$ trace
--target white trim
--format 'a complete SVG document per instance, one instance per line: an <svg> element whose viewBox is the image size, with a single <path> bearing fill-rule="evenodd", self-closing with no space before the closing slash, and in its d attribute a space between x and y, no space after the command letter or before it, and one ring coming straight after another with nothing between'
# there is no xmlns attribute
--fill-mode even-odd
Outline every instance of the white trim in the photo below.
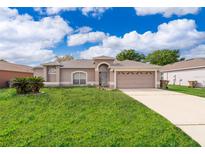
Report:
<svg viewBox="0 0 205 154"><path fill-rule="evenodd" d="M60 82L44 82L44 85L47 86L60 86Z"/></svg>
<svg viewBox="0 0 205 154"><path fill-rule="evenodd" d="M72 86L72 83L70 82L60 82L59 86L62 87L67 87Z"/></svg>
<svg viewBox="0 0 205 154"><path fill-rule="evenodd" d="M198 67L194 67L180 68L176 69L164 70L160 70L161 73L169 72L178 71L182 71L187 70L196 69L205 68L205 66L196 66Z"/></svg>
<svg viewBox="0 0 205 154"><path fill-rule="evenodd" d="M72 83L74 82L44 82L45 86L76 86ZM85 85L75 85L78 86L83 86L90 85L94 85L97 83L94 81L87 81Z"/></svg>
<svg viewBox="0 0 205 154"><path fill-rule="evenodd" d="M155 88L157 88L158 87L157 82L158 81L157 78L157 71L155 71Z"/></svg>
<svg viewBox="0 0 205 154"><path fill-rule="evenodd" d="M56 75L56 73L48 73L48 75Z"/></svg>
<svg viewBox="0 0 205 154"><path fill-rule="evenodd" d="M97 83L94 81L88 81L86 85L95 85Z"/></svg>
<svg viewBox="0 0 205 154"><path fill-rule="evenodd" d="M109 85L114 85L114 82L109 82Z"/></svg>
<svg viewBox="0 0 205 154"><path fill-rule="evenodd" d="M100 62L97 66L95 70L98 71L99 70L99 66L103 64L109 65L108 66L108 68L110 68L110 64L106 62Z"/></svg>
<svg viewBox="0 0 205 154"><path fill-rule="evenodd" d="M61 82L44 82L44 84L59 84Z"/></svg>
<svg viewBox="0 0 205 154"><path fill-rule="evenodd" d="M73 82L73 74L76 73L85 73L86 75L86 84L84 85L87 85L88 80L88 76L86 71L73 71L75 72L71 72L71 81L72 85L74 85ZM79 83L79 85L80 85L80 84Z"/></svg>
<svg viewBox="0 0 205 154"><path fill-rule="evenodd" d="M72 84L72 82L58 82L61 84Z"/></svg>

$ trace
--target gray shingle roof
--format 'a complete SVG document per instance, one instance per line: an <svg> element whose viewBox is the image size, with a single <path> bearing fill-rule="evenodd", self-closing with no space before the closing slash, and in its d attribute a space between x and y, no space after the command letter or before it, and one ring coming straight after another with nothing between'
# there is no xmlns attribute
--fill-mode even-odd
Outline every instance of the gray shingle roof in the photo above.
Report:
<svg viewBox="0 0 205 154"><path fill-rule="evenodd" d="M160 71L164 72L168 71L177 70L181 70L194 68L201 67L205 67L205 58L194 58L196 59L191 59L179 62L178 62L171 64L166 65L161 68Z"/></svg>
<svg viewBox="0 0 205 154"><path fill-rule="evenodd" d="M62 67L65 68L95 68L94 61L92 60L86 60L80 59L82 60L72 60L64 62L61 63Z"/></svg>
<svg viewBox="0 0 205 154"><path fill-rule="evenodd" d="M114 60L114 58L113 57L105 56L100 56L92 58L95 60L96 59L109 59Z"/></svg>
<svg viewBox="0 0 205 154"><path fill-rule="evenodd" d="M43 69L43 66L40 65L38 66L33 67L33 69L38 69L39 68Z"/></svg>
<svg viewBox="0 0 205 154"><path fill-rule="evenodd" d="M95 68L94 60L82 59L78 59L80 60L72 60L59 63L53 62L44 64L42 64L46 66L51 65L49 66L57 65L61 65L61 68ZM115 60L111 66L111 68L141 68L139 69L144 68L148 68L146 69L152 68L156 68L156 69L160 68L160 66L149 64L144 63L140 62L132 61L131 60L119 61ZM100 56L100 58L104 58L107 56ZM108 57L109 59L111 58L109 57Z"/></svg>
<svg viewBox="0 0 205 154"><path fill-rule="evenodd" d="M28 73L33 73L32 67L23 65L16 64L4 61L0 61L0 70L9 71L21 72Z"/></svg>
<svg viewBox="0 0 205 154"><path fill-rule="evenodd" d="M55 61L54 62L50 62L42 64L44 66L56 66L60 65L60 63Z"/></svg>
<svg viewBox="0 0 205 154"><path fill-rule="evenodd" d="M113 66L110 67L115 68L148 68L146 69L151 68L160 68L160 66L156 65L149 64L135 61L129 60L125 60L123 61L115 61L113 65Z"/></svg>

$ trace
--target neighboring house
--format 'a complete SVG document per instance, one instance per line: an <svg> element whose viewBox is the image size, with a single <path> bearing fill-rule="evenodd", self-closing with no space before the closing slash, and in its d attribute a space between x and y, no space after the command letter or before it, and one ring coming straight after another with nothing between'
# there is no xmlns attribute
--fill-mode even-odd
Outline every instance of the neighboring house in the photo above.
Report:
<svg viewBox="0 0 205 154"><path fill-rule="evenodd" d="M159 85L160 74L159 71L159 66L133 61L128 60L122 61L118 61L111 57L103 56L99 56L101 57L96 57L90 60L72 60L60 63L56 62L45 63L38 67L34 67L34 76L42 76L46 82L44 83L48 86L61 86L82 85L93 85L114 88L157 88Z"/></svg>
<svg viewBox="0 0 205 154"><path fill-rule="evenodd" d="M161 71L163 79L168 80L169 80L169 84L183 85L187 86L189 85L188 81L197 81L198 83L197 87L205 87L205 58L194 58L196 59L191 59L179 62L176 62L176 63L163 66L160 71Z"/></svg>
<svg viewBox="0 0 205 154"><path fill-rule="evenodd" d="M0 61L0 87L7 87L8 85L8 81L9 81L17 77L29 77L33 76L33 72L32 67L21 65L16 64L7 62L5 61Z"/></svg>

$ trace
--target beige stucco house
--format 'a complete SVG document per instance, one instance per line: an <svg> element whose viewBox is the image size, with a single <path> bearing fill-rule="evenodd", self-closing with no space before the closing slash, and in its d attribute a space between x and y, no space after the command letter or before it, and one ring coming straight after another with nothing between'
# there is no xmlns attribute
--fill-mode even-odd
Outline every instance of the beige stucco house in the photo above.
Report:
<svg viewBox="0 0 205 154"><path fill-rule="evenodd" d="M187 86L189 85L188 81L197 81L197 86L200 87L205 87L205 58L193 58L195 59L190 59L163 66L160 71L161 71L163 79L168 80L169 80L169 84L182 85Z"/></svg>
<svg viewBox="0 0 205 154"><path fill-rule="evenodd" d="M113 88L157 88L159 85L160 75L159 70L159 66L149 64L133 61L128 60L122 61L118 61L111 57L104 56L100 56L89 60L73 60L59 63L55 62L46 63L34 68L34 76L40 76L44 78L46 86L61 86L84 85L93 85L106 87Z"/></svg>

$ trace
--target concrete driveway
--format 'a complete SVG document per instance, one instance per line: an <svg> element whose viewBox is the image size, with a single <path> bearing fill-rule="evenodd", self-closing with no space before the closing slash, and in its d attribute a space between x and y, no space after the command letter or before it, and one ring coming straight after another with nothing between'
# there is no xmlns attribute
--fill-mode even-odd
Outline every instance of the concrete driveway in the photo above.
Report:
<svg viewBox="0 0 205 154"><path fill-rule="evenodd" d="M185 132L195 140L202 146L205 146L205 98L184 94L176 92L169 91L157 89L121 89L121 91L135 99L139 101L143 104L162 115L163 116Z"/></svg>

